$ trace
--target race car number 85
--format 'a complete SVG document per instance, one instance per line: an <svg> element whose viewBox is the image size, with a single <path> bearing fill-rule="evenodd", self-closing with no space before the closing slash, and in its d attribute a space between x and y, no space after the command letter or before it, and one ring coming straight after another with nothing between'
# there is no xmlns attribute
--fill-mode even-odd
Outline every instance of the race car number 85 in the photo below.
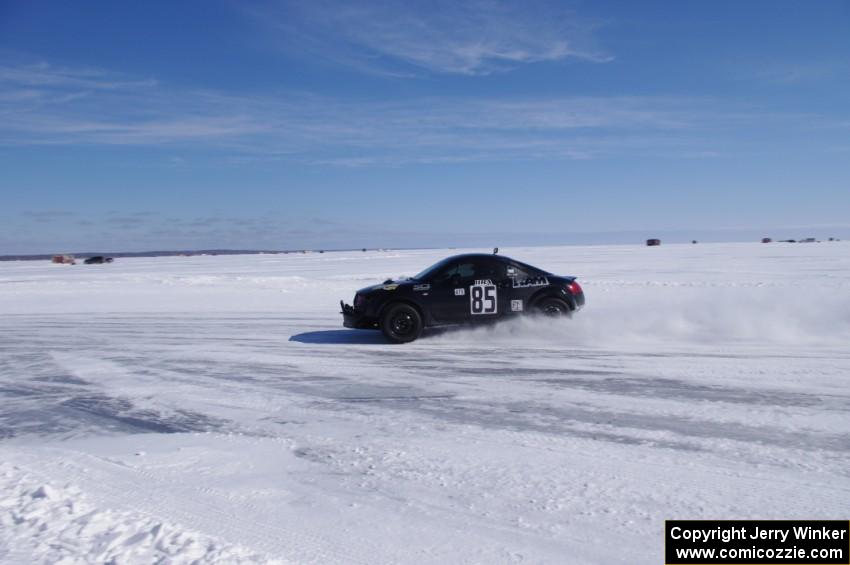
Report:
<svg viewBox="0 0 850 565"><path fill-rule="evenodd" d="M470 287L470 296L471 312L473 315L484 314L497 314L497 289L495 285L474 285Z"/></svg>

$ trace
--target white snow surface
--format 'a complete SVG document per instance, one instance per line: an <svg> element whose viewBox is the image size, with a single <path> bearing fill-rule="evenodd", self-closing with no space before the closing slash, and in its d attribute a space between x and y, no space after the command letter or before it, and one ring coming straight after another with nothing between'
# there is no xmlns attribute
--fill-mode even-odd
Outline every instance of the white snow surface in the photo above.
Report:
<svg viewBox="0 0 850 565"><path fill-rule="evenodd" d="M112 265L68 266L37 262L0 262L0 563L606 563L662 563L664 519L847 518L850 489L850 243L828 242L813 244L726 244L512 248L501 252L550 271L579 276L588 305L571 320L519 320L487 328L431 332L412 345L387 345L377 332L342 329L338 303L360 288L393 276L411 275L455 250L118 259Z"/></svg>

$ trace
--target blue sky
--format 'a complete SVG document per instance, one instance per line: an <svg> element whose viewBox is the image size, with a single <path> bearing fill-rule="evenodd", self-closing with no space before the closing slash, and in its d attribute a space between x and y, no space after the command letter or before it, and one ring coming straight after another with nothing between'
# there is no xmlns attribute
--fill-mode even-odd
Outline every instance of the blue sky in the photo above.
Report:
<svg viewBox="0 0 850 565"><path fill-rule="evenodd" d="M203 248L324 248L546 244L628 241L657 235L674 240L732 240L758 237L850 236L850 8L846 1L566 2L340 2L206 1L123 3L4 0L0 10L0 253Z"/></svg>

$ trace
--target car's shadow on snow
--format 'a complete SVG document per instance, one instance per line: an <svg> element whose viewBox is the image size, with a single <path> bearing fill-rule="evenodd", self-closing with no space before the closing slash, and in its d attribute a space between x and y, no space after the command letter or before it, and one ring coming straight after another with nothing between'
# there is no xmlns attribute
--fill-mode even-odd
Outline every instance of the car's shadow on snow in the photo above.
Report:
<svg viewBox="0 0 850 565"><path fill-rule="evenodd" d="M371 330L341 329L305 332L291 336L288 341L312 344L355 344L378 345L393 345L388 342L380 331ZM423 332L420 341L432 337L463 331L468 328L464 326L453 326L449 327L426 328Z"/></svg>
<svg viewBox="0 0 850 565"><path fill-rule="evenodd" d="M372 330L337 329L335 330L327 330L306 332L291 336L288 341L312 344L361 344L386 345L387 343L381 332Z"/></svg>

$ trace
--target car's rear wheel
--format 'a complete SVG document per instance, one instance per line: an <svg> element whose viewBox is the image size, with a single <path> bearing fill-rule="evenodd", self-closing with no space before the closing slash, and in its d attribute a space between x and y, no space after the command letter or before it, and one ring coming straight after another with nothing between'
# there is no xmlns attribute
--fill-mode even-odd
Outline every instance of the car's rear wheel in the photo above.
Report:
<svg viewBox="0 0 850 565"><path fill-rule="evenodd" d="M541 300L536 306L536 308L539 313L548 317L570 317L572 313L568 304L559 298L549 297Z"/></svg>
<svg viewBox="0 0 850 565"><path fill-rule="evenodd" d="M423 328L423 324L422 319L418 311L411 305L403 303L399 303L388 306L381 317L380 324L381 329L384 335L390 342L397 343L403 343L412 342L420 336Z"/></svg>

